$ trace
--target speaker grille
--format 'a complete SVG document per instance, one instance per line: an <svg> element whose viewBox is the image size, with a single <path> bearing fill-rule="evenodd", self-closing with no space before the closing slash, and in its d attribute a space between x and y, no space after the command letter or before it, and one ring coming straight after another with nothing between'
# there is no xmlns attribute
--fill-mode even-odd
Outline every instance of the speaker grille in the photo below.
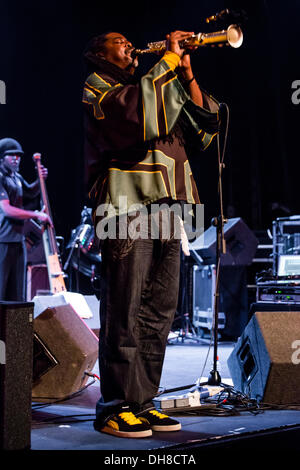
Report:
<svg viewBox="0 0 300 470"><path fill-rule="evenodd" d="M5 346L5 360L2 359L0 367L0 445L2 449L11 450L18 450L29 448L31 441L30 437L31 431L31 400L32 378L32 346L33 330L32 326L33 316L33 303L4 302L0 302L0 339Z"/></svg>
<svg viewBox="0 0 300 470"><path fill-rule="evenodd" d="M39 345L38 358L41 362L34 365L35 377L32 393L33 398L41 400L60 398L64 398L80 389L86 384L88 377L84 372L91 372L98 357L98 338L74 310L70 304L66 304L55 307L48 308L34 319L34 332L37 338L41 341Z"/></svg>
<svg viewBox="0 0 300 470"><path fill-rule="evenodd" d="M255 313L242 334L228 359L228 365L234 385L238 389L253 398L266 403L281 404L295 403L300 405L300 365L293 359L295 351L294 346L300 339L300 311L278 311L272 312L268 311Z"/></svg>

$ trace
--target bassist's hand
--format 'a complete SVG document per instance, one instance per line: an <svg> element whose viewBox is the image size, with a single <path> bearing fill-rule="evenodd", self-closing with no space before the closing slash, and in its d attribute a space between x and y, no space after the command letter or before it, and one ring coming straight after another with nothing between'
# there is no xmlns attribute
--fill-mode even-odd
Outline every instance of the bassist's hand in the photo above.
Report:
<svg viewBox="0 0 300 470"><path fill-rule="evenodd" d="M47 178L48 174L48 169L42 165L40 167L41 172L41 176L45 179Z"/></svg>
<svg viewBox="0 0 300 470"><path fill-rule="evenodd" d="M46 225L50 225L51 228L53 228L53 224L51 218L46 213L41 211L37 211L36 214L36 218L41 222Z"/></svg>

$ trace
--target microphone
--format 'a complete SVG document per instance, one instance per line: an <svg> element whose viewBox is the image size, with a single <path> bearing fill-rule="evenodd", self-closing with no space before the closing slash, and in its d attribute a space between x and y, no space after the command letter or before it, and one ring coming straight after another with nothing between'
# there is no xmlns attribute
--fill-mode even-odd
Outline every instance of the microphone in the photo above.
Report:
<svg viewBox="0 0 300 470"><path fill-rule="evenodd" d="M206 23L214 22L230 14L230 11L227 9L225 9L220 12L207 18L206 19Z"/></svg>

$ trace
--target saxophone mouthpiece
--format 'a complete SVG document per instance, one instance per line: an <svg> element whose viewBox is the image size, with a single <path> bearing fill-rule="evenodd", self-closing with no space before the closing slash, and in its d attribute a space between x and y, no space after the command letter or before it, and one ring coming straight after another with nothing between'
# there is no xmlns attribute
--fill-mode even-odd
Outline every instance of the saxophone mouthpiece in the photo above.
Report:
<svg viewBox="0 0 300 470"><path fill-rule="evenodd" d="M143 52L139 49L133 49L131 52L131 56L133 60L139 55Z"/></svg>

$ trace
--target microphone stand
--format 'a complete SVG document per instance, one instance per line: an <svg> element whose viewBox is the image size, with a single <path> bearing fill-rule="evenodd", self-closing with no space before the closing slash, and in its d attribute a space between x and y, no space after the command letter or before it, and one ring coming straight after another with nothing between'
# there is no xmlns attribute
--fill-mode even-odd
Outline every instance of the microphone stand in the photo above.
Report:
<svg viewBox="0 0 300 470"><path fill-rule="evenodd" d="M218 330L220 291L220 273L221 259L222 255L226 253L226 242L224 236L224 224L228 221L224 218L223 203L222 175L222 171L225 167L224 161L225 145L227 136L228 120L227 121L227 127L225 135L225 140L223 148L223 153L221 158L220 151L220 142L219 135L217 136L218 156L218 196L219 212L218 216L212 219L212 225L216 227L216 276L215 285L214 308L214 317L213 330L214 344L213 363L213 367L209 375L207 382L199 385L206 385L219 386L221 383L221 377L218 368ZM222 103L220 105L220 112L222 107L226 106L227 111L228 113L228 106Z"/></svg>
<svg viewBox="0 0 300 470"><path fill-rule="evenodd" d="M219 215L212 219L212 225L216 227L216 277L214 303L214 318L213 331L214 343L213 366L212 370L210 372L207 382L200 383L201 377L197 380L195 384L188 385L166 390L164 390L162 394L183 390L190 388L193 391L205 385L219 386L221 383L221 377L217 368L218 362L218 330L219 308L219 299L220 295L219 291L220 283L220 274L221 256L226 253L226 242L224 236L224 224L228 221L224 218L223 205L222 180L222 170L226 167L223 162L224 158L228 129L228 119L227 119L225 135L222 156L220 154L220 145L219 134L217 135L218 159L218 195ZM224 103L220 103L220 110L225 107L227 112L227 118L229 113L228 106Z"/></svg>
<svg viewBox="0 0 300 470"><path fill-rule="evenodd" d="M214 322L213 327L214 345L213 364L213 368L210 372L210 374L206 383L201 385L205 385L205 384L218 386L221 382L221 377L219 372L217 368L218 362L218 328L219 312L220 290L220 277L221 255L226 253L226 249L224 235L224 224L226 222L221 212L219 216L214 219L212 223L216 228L217 233L216 248L216 276L215 285L214 308Z"/></svg>
<svg viewBox="0 0 300 470"><path fill-rule="evenodd" d="M76 236L74 237L74 241L72 242L70 251L66 261L64 265L64 271L66 271L68 269L71 258L73 254L75 248L78 248L78 246L80 242L80 231L81 227L80 226L77 230Z"/></svg>

